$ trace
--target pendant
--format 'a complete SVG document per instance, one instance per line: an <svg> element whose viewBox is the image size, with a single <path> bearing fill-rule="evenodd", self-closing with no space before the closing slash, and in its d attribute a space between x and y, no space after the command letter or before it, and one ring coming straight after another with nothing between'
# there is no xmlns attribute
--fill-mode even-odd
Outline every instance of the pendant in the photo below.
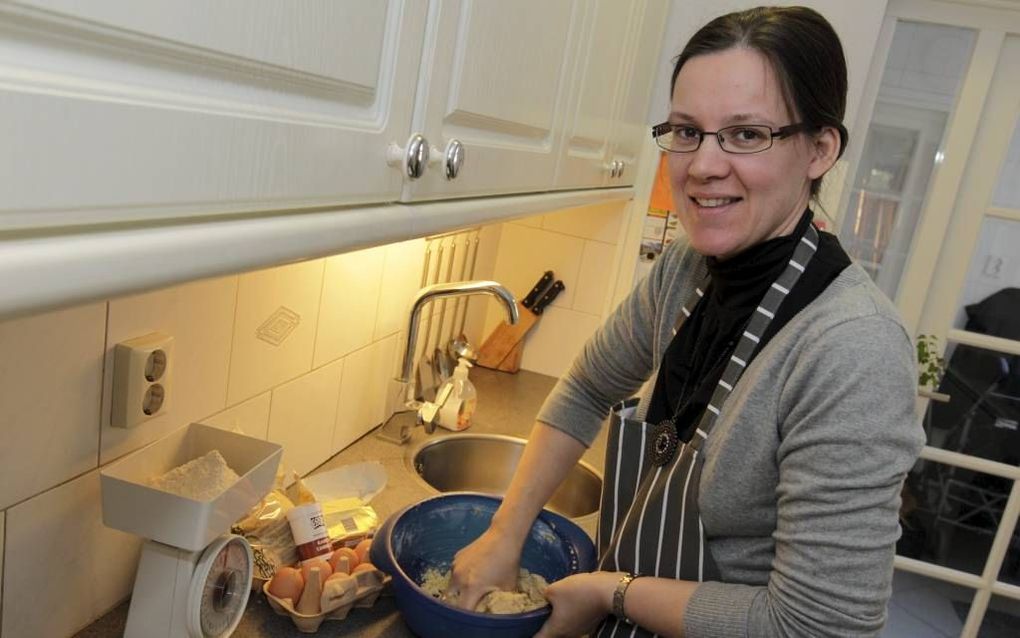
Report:
<svg viewBox="0 0 1020 638"><path fill-rule="evenodd" d="M656 466L664 466L670 462L673 458L679 445L679 438L674 424L669 420L664 420L657 425L652 429L651 436L648 443L648 452L652 463Z"/></svg>

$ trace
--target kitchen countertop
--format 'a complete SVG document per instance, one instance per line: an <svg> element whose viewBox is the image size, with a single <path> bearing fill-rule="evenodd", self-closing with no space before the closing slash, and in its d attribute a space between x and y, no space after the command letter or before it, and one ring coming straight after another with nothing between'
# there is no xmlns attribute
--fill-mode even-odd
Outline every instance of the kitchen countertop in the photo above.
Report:
<svg viewBox="0 0 1020 638"><path fill-rule="evenodd" d="M524 370L512 375L475 367L470 374L478 392L478 407L469 433L489 433L527 437L539 408L557 379ZM416 428L408 444L400 446L378 439L373 431L320 466L312 474L342 466L367 461L380 461L389 475L387 486L371 503L383 520L393 512L436 493L413 473L407 458L418 445L431 438L457 434L440 429L430 437L420 428ZM413 636L403 621L392 598L384 595L369 609L355 609L342 621L325 621L317 635L342 635L360 638L409 638ZM296 638L310 635L299 632L290 619L274 613L261 593L252 593L246 612L233 636L240 638ZM77 634L74 638L104 638L123 635L129 604L125 602ZM606 444L606 434L604 429L582 458L601 472ZM595 515L576 520L590 534L594 533Z"/></svg>

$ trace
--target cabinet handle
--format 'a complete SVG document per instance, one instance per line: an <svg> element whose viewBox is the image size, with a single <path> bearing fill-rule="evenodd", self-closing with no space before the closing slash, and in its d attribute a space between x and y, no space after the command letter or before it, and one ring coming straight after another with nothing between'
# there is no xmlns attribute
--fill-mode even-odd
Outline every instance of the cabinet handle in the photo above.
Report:
<svg viewBox="0 0 1020 638"><path fill-rule="evenodd" d="M414 133L408 140L406 147L402 148L395 143L391 143L387 150L387 163L391 166L401 166L407 177L412 180L420 178L426 170L429 158L429 145L426 139L420 133Z"/></svg>
<svg viewBox="0 0 1020 638"><path fill-rule="evenodd" d="M615 178L617 173L618 161L614 160L604 168L608 171L611 179Z"/></svg>
<svg viewBox="0 0 1020 638"><path fill-rule="evenodd" d="M622 178L626 164L622 161L619 161L618 164L617 174L616 177L618 178Z"/></svg>
<svg viewBox="0 0 1020 638"><path fill-rule="evenodd" d="M451 139L448 143L445 150L445 173L447 180L452 180L457 178L465 158L465 151L464 146L458 139Z"/></svg>

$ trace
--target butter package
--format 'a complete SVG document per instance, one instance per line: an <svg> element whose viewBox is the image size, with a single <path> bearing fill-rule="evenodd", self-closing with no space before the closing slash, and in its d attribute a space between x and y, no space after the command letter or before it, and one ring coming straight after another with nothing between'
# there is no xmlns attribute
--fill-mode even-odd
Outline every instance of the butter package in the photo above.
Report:
<svg viewBox="0 0 1020 638"><path fill-rule="evenodd" d="M379 525L379 518L376 512L371 506L363 505L361 499L356 496L344 499L322 502L323 513L329 537L334 549L342 547L354 547L357 543L373 534Z"/></svg>

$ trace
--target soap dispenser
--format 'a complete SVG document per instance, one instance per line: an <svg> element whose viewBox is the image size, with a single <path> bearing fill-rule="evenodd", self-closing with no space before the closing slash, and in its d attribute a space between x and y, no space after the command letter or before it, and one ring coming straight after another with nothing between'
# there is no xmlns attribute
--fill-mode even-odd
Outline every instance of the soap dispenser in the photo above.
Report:
<svg viewBox="0 0 1020 638"><path fill-rule="evenodd" d="M477 405L477 394L474 386L469 379L469 369L473 366L466 358L461 358L451 378L445 383L452 386L448 397L441 407L439 415L439 425L445 428L456 431L463 430L470 426L473 415ZM436 396L441 396L444 388L440 388Z"/></svg>

